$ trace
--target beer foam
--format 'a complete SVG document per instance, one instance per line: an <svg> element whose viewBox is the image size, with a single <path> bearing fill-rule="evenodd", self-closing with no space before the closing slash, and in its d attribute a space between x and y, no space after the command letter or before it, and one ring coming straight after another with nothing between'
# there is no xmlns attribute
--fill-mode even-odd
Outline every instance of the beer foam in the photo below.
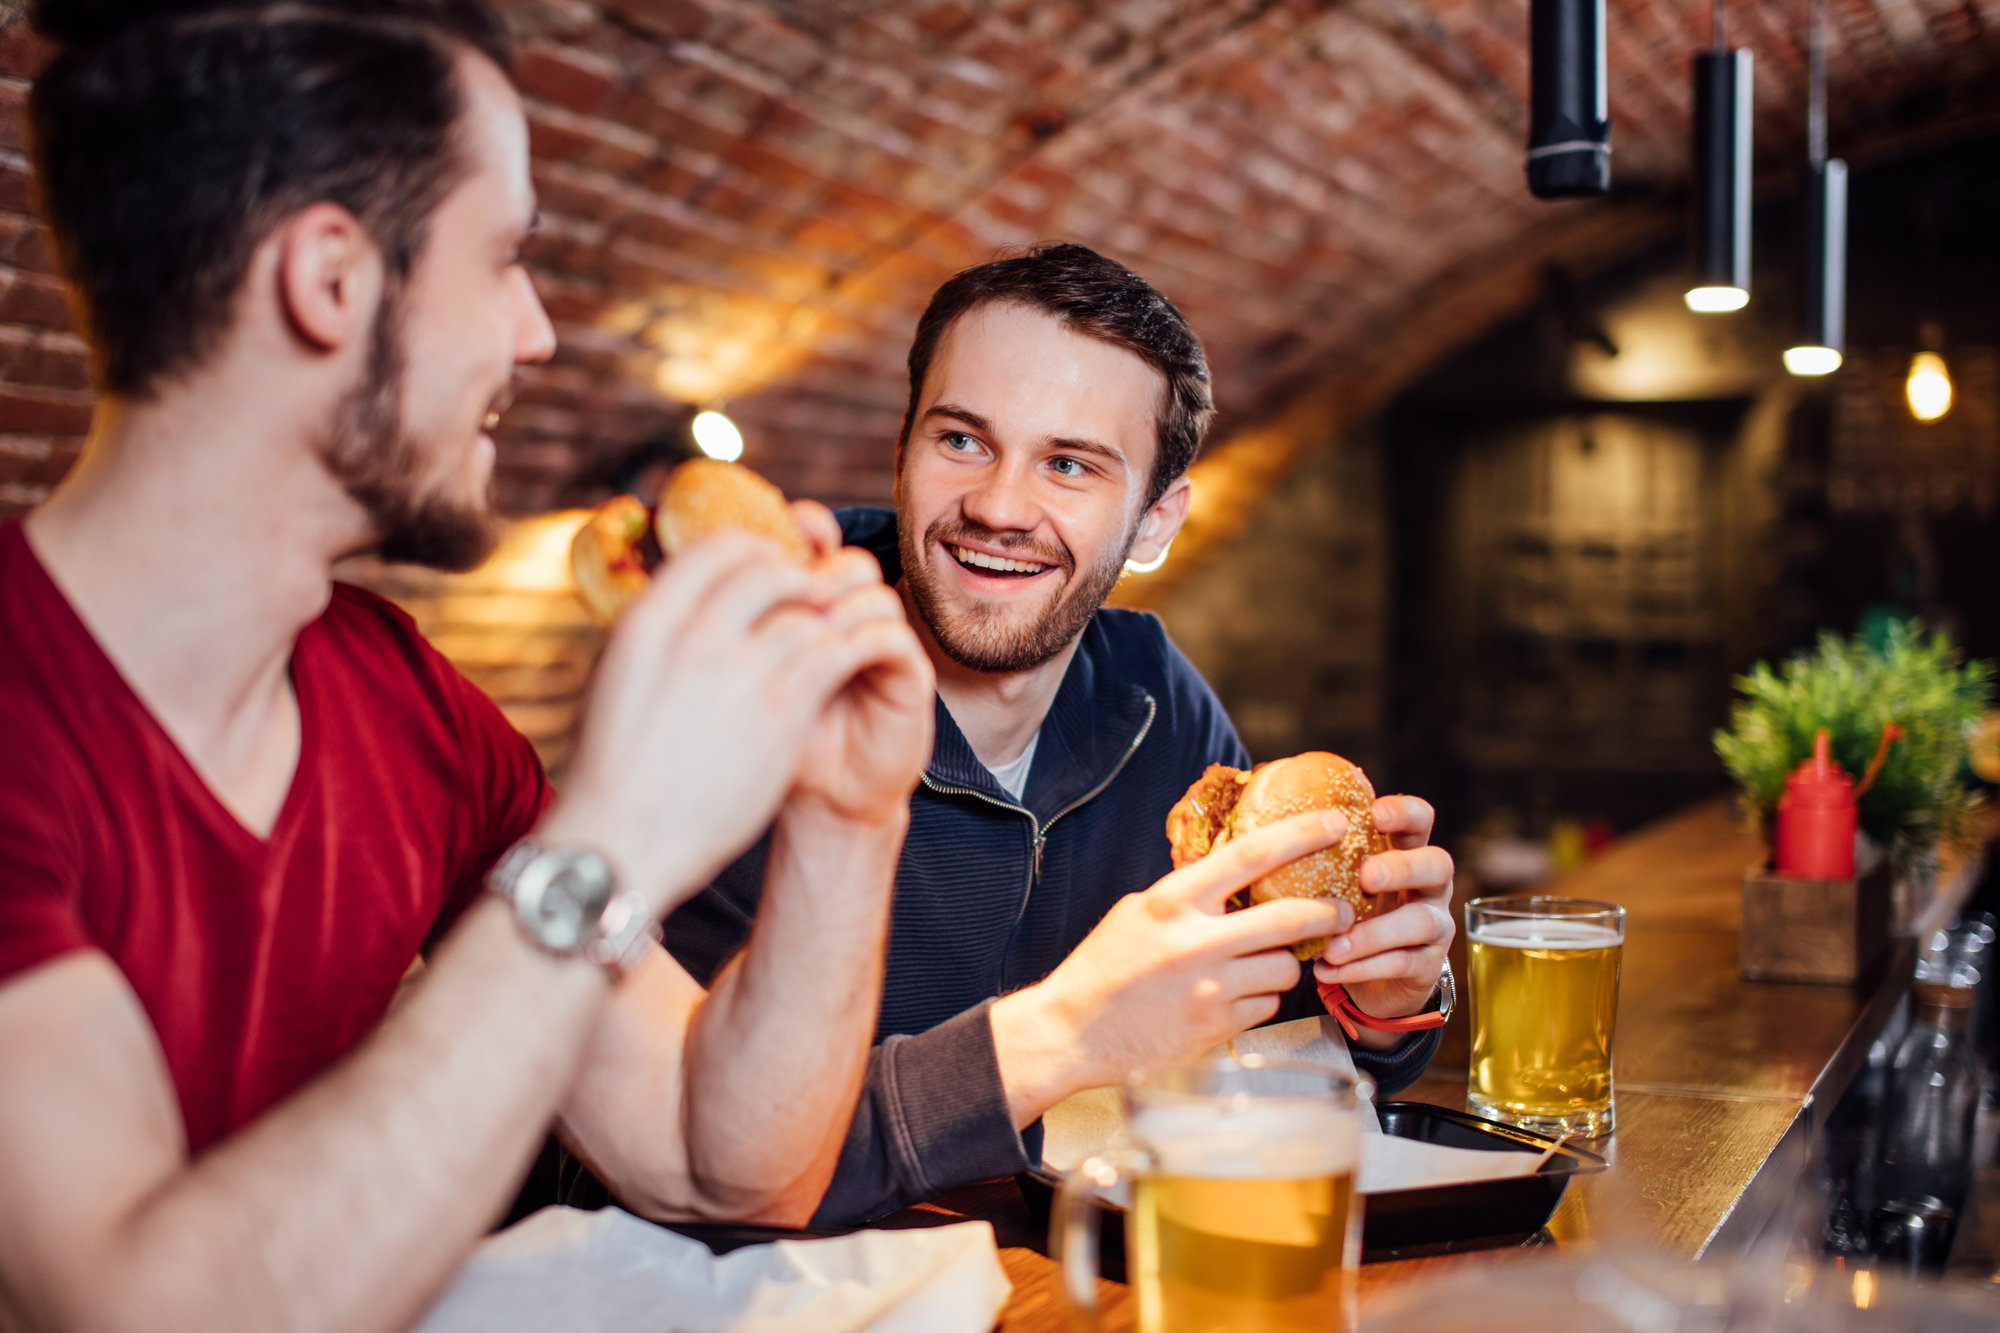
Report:
<svg viewBox="0 0 2000 1333"><path fill-rule="evenodd" d="M1607 947L1622 944L1622 930L1588 922L1550 918L1489 920L1468 935L1471 940L1490 946L1528 948L1582 949Z"/></svg>
<svg viewBox="0 0 2000 1333"><path fill-rule="evenodd" d="M1224 1099L1148 1105L1133 1109L1130 1135L1150 1152L1159 1172L1190 1177L1294 1179L1353 1171L1359 1157L1359 1112L1303 1098L1259 1098L1239 1107Z"/></svg>

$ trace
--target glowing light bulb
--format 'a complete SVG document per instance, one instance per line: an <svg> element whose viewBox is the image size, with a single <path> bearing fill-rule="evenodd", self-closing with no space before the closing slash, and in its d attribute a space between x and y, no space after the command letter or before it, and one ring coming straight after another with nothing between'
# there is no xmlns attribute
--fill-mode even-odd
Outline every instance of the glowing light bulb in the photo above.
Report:
<svg viewBox="0 0 2000 1333"><path fill-rule="evenodd" d="M709 457L725 461L734 461L741 456L744 446L742 434L733 421L721 412L706 409L696 415L691 424L691 432L698 447Z"/></svg>
<svg viewBox="0 0 2000 1333"><path fill-rule="evenodd" d="M1689 289L1684 298L1687 307L1692 311L1700 313L1721 313L1739 310L1748 305L1749 295L1747 290L1732 286L1703 286Z"/></svg>
<svg viewBox="0 0 2000 1333"><path fill-rule="evenodd" d="M1917 420L1927 422L1938 420L1950 411L1955 393L1945 360L1936 352L1924 351L1913 356L1906 384L1906 397L1912 414Z"/></svg>
<svg viewBox="0 0 2000 1333"><path fill-rule="evenodd" d="M1171 541L1163 548L1155 558L1150 561L1141 563L1128 559L1124 566L1125 572L1140 574L1153 572L1163 566L1171 552Z"/></svg>
<svg viewBox="0 0 2000 1333"><path fill-rule="evenodd" d="M1787 349L1783 354L1784 364L1790 373L1797 376L1820 376L1832 373L1840 367L1843 361L1842 353L1832 348L1813 345L1803 345Z"/></svg>

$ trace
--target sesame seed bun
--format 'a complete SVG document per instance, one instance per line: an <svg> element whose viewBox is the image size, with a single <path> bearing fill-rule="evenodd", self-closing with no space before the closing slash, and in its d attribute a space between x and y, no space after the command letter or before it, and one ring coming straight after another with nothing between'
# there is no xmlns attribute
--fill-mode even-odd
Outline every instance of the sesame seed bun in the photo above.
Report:
<svg viewBox="0 0 2000 1333"><path fill-rule="evenodd" d="M1340 843L1274 870L1231 899L1232 908L1289 896L1349 902L1359 922L1395 905L1393 895L1372 895L1361 889L1358 871L1367 856L1390 848L1389 838L1374 829L1372 809L1376 794L1362 769L1341 757L1325 752L1308 752L1243 771L1219 765L1211 766L1169 813L1167 828L1176 867L1188 864L1233 838L1282 819L1312 810L1338 809L1345 815L1349 829ZM1310 960L1324 950L1330 936L1294 944L1293 951L1300 960Z"/></svg>
<svg viewBox="0 0 2000 1333"><path fill-rule="evenodd" d="M703 538L724 531L747 531L776 543L788 557L803 565L811 561L811 549L780 489L747 467L731 462L699 457L682 464L671 473L662 492L656 523L661 547L670 557Z"/></svg>

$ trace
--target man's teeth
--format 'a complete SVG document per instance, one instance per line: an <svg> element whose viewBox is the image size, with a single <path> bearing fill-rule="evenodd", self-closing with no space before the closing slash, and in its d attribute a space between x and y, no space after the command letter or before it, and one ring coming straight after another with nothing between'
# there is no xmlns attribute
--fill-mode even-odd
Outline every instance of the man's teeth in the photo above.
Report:
<svg viewBox="0 0 2000 1333"><path fill-rule="evenodd" d="M1049 567L1043 564L998 557L954 545L951 549L954 555L962 564L1002 572L1027 573L1038 573Z"/></svg>

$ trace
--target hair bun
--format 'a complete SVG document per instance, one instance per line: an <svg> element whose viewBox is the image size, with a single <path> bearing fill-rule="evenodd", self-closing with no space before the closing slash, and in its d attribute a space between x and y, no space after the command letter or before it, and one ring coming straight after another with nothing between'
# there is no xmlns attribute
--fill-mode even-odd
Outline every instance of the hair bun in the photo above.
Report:
<svg viewBox="0 0 2000 1333"><path fill-rule="evenodd" d="M28 10L30 24L41 37L64 47L90 47L105 42L133 29L183 14L233 6L228 1L198 0L30 0Z"/></svg>

